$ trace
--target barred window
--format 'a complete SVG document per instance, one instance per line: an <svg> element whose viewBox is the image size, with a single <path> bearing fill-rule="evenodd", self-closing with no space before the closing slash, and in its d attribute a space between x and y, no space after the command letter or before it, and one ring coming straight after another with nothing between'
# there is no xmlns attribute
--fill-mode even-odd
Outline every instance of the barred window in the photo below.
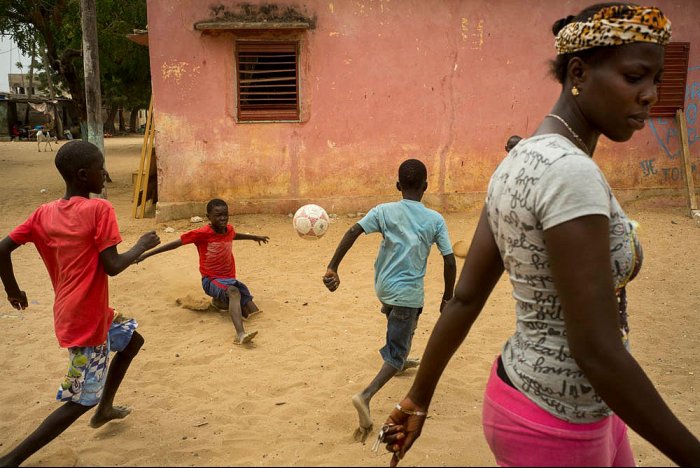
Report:
<svg viewBox="0 0 700 468"><path fill-rule="evenodd" d="M298 42L291 41L236 41L236 50L238 121L294 120L299 120L298 53Z"/></svg>
<svg viewBox="0 0 700 468"><path fill-rule="evenodd" d="M671 42L666 45L665 49L663 78L657 89L658 102L651 108L650 116L655 117L674 117L677 109L683 109L685 104L686 86L689 56L689 50L690 44L686 42Z"/></svg>

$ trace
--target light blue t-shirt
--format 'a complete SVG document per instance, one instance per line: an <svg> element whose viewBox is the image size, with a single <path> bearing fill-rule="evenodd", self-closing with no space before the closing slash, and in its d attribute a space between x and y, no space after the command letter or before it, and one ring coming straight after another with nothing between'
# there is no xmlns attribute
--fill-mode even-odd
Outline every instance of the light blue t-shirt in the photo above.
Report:
<svg viewBox="0 0 700 468"><path fill-rule="evenodd" d="M446 224L443 217L438 212L427 208L420 202L404 199L400 201L382 204L373 208L358 223L367 234L378 232L383 235L375 265L375 289L378 299L384 304L404 307L419 308L424 306L424 278L426 271L427 259L434 242L443 256L451 254L452 249Z"/></svg>

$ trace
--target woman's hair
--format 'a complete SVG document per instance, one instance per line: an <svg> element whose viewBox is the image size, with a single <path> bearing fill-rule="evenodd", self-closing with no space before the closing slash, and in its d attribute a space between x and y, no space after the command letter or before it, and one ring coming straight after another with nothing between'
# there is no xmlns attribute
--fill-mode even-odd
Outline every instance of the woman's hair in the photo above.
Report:
<svg viewBox="0 0 700 468"><path fill-rule="evenodd" d="M569 62L572 58L577 57L590 64L595 63L605 57L608 52L609 47L595 47L578 52L558 55L550 62L550 74L562 85L566 82L567 69ZM554 22L552 26L552 33L556 37L563 28L570 23L579 21L584 22L591 18L600 10L607 7L623 5L635 5L621 2L608 2L592 5L583 10L577 16L571 15L560 19Z"/></svg>

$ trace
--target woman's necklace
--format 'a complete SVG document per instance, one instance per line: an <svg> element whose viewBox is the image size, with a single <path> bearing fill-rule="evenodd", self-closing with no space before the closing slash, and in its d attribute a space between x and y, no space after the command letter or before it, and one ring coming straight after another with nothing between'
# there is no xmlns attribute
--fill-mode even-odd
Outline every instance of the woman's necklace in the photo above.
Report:
<svg viewBox="0 0 700 468"><path fill-rule="evenodd" d="M546 117L552 117L560 121L567 129L571 134L582 146L586 153L590 156L590 151L588 147L575 131L574 131L563 118L555 114L546 114Z"/></svg>

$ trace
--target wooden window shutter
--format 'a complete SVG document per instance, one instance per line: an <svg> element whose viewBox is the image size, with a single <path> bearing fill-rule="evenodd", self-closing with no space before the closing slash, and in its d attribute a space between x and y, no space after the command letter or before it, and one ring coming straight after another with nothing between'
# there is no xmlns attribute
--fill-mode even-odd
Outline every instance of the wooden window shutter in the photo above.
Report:
<svg viewBox="0 0 700 468"><path fill-rule="evenodd" d="M671 42L665 47L664 66L664 72L662 81L657 88L658 101L652 108L650 112L650 117L675 117L677 109L684 109L690 43L684 42Z"/></svg>
<svg viewBox="0 0 700 468"><path fill-rule="evenodd" d="M273 41L268 42L237 41L236 48L238 116L239 121L299 120L298 54L298 42L290 42Z"/></svg>

